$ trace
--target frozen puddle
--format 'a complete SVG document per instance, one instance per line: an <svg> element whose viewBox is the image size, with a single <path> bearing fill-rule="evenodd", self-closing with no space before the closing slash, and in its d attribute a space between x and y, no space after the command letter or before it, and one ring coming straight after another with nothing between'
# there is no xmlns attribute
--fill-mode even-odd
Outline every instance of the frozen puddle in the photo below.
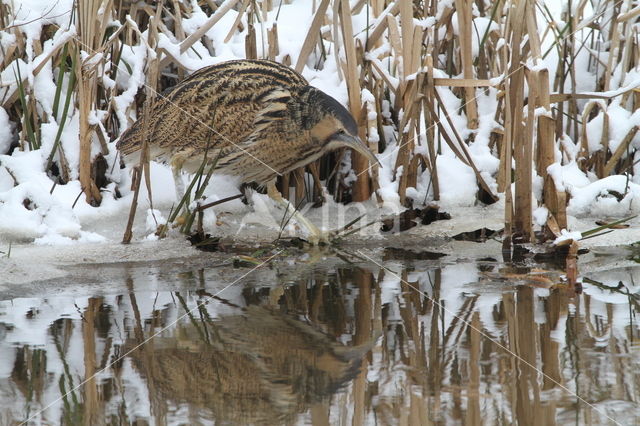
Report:
<svg viewBox="0 0 640 426"><path fill-rule="evenodd" d="M220 254L196 253L173 242L113 248L110 259L99 259L105 252L84 247L83 260L74 265L64 263L66 253L28 253L60 273L41 275L45 280L7 284L0 290L0 417L3 423L58 424L62 423L267 424L461 423L600 424L636 424L640 418L638 402L640 365L639 329L637 323L639 269L631 252L590 253L581 267L583 290L579 295L560 283L561 272L525 266L507 266L496 260L494 246L486 246L464 258L436 249L429 254L404 248L386 249L348 247L340 253L288 251L261 267ZM18 248L9 262L27 262ZM273 252L254 253L256 259L267 259Z"/></svg>

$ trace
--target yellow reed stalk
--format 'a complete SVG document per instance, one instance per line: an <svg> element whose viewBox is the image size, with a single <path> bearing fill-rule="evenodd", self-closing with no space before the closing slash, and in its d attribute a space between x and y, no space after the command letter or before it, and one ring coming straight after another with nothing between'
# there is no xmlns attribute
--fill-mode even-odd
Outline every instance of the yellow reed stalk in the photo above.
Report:
<svg viewBox="0 0 640 426"><path fill-rule="evenodd" d="M473 33L471 12L473 0L457 0L455 1L458 20L459 37L458 40L459 44L462 70L465 79L474 79L474 67L472 53L472 41ZM465 109L467 117L467 127L475 130L478 126L478 116L477 105L475 97L475 90L468 86L464 91L465 95L464 100Z"/></svg>
<svg viewBox="0 0 640 426"><path fill-rule="evenodd" d="M295 71L301 73L308 58L318 41L320 34L320 29L324 21L329 4L329 0L322 0L315 14L302 46L298 59L295 66Z"/></svg>
<svg viewBox="0 0 640 426"><path fill-rule="evenodd" d="M340 19L344 48L346 54L345 75L349 97L349 107L359 126L359 135L362 140L366 140L365 117L362 117L361 90L358 71L358 58L356 51L352 24L351 9L347 0L342 0L339 5ZM371 193L369 181L369 174L365 172L369 166L368 160L356 152L352 151L352 166L355 172L358 177L352 188L353 201L362 201L366 200L370 197Z"/></svg>

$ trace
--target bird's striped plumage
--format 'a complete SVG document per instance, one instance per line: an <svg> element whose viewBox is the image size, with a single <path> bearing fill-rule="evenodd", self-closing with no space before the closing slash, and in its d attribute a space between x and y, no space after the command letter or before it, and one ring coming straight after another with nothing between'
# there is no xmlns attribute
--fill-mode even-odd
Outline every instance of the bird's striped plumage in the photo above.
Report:
<svg viewBox="0 0 640 426"><path fill-rule="evenodd" d="M345 134L357 139L357 126L348 111L334 99L312 86L300 75L286 66L267 60L235 60L201 69L159 96L151 111L148 129L151 158L159 158L192 172L199 167L206 151L208 159L218 158L216 170L222 173L240 176L244 182L255 181L262 183L317 159L324 153L339 146L339 141L329 146L333 136ZM141 148L143 135L143 120L139 120L123 134L117 146L125 157L135 157Z"/></svg>

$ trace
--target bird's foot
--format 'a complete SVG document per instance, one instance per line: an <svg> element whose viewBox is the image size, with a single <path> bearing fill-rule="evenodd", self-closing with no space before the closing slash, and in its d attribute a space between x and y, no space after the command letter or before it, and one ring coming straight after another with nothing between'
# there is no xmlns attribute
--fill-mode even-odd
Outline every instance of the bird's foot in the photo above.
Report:
<svg viewBox="0 0 640 426"><path fill-rule="evenodd" d="M334 239L335 233L324 230L319 229L318 227L306 218L303 214L298 211L293 211L292 215L301 227L305 228L308 234L306 239L310 244L314 246L327 245L331 245Z"/></svg>
<svg viewBox="0 0 640 426"><path fill-rule="evenodd" d="M299 211L294 209L286 200L281 204L286 208L288 213L290 213L292 218L303 228L307 231L307 235L305 239L308 243L314 246L326 246L334 244L338 236L336 232L320 229L308 219Z"/></svg>
<svg viewBox="0 0 640 426"><path fill-rule="evenodd" d="M340 236L340 231L328 231L320 229L308 219L287 200L285 200L272 182L267 187L268 193L271 198L283 207L288 214L303 228L307 230L308 237L305 239L308 243L314 246L324 246L333 245Z"/></svg>
<svg viewBox="0 0 640 426"><path fill-rule="evenodd" d="M308 229L309 233L307 240L311 245L316 246L325 246L332 245L336 241L337 237L335 232L331 231L320 230L314 226L315 230Z"/></svg>

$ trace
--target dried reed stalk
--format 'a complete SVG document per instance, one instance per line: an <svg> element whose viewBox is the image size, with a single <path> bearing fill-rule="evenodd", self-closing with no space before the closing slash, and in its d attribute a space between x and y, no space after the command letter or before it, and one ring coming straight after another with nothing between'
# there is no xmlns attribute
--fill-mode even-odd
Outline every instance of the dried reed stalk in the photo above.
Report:
<svg viewBox="0 0 640 426"><path fill-rule="evenodd" d="M624 154L629 148L631 142L639 130L639 126L633 126L627 133L618 146L615 151L606 163L603 169L603 176L609 176L613 172L615 167Z"/></svg>
<svg viewBox="0 0 640 426"><path fill-rule="evenodd" d="M361 88L358 71L359 63L354 38L350 6L348 0L341 0L339 5L340 23L346 57L346 64L343 64L345 77L346 78L349 97L349 107L359 126L359 135L362 140L366 140L365 116L364 118L361 99ZM354 201L364 201L370 198L371 192L369 180L368 168L369 164L366 158L352 150L351 154L352 162L352 167L357 177L357 179L352 188L352 197Z"/></svg>
<svg viewBox="0 0 640 426"><path fill-rule="evenodd" d="M150 121L150 114L158 92L156 89L158 81L160 66L160 56L157 47L158 28L162 14L163 7L162 3L159 3L153 20L150 26L148 40L149 48L156 48L156 56L149 61L146 76L146 99L143 109L143 140L139 164L134 168L133 173L132 186L134 192L127 223L123 237L122 244L129 244L133 235L132 229L137 209L137 204L143 175L146 183L148 197L152 208L153 208L151 185L149 149L149 131L148 124Z"/></svg>
<svg viewBox="0 0 640 426"><path fill-rule="evenodd" d="M418 163L412 161L412 157L415 150L415 138L420 133L418 129L421 103L419 97L424 79L424 73L418 71L422 65L423 59L421 46L423 31L413 23L413 8L410 2L401 2L399 7L400 17L402 23L398 41L397 22L395 18L388 17L390 31L396 34L394 37L397 50L395 54L402 59L401 66L402 72L398 92L400 96L396 98L396 102L402 102L403 117L399 126L399 139L400 145L395 169L402 167L403 172L399 179L398 191L401 203L407 206L406 197L406 189L411 186L415 186L417 178L416 171L411 166L417 167Z"/></svg>
<svg viewBox="0 0 640 426"><path fill-rule="evenodd" d="M95 109L97 104L97 77L99 62L94 60L94 56L102 46L102 42L111 13L111 1L89 0L77 3L78 25L78 32L80 44L76 50L78 57L77 64L78 97L80 116L80 142L79 179L85 195L87 203L94 205L100 204L102 198L99 189L92 178L92 146L94 130L89 121L91 111ZM83 61L81 51L87 52L87 56Z"/></svg>
<svg viewBox="0 0 640 426"><path fill-rule="evenodd" d="M464 78L469 79L474 79L474 67L472 53L472 37L474 37L471 18L473 0L455 0L458 19L459 38L460 48L460 60ZM475 91L472 87L467 87L464 92L465 94L464 101L465 109L467 116L467 126L471 129L477 129L478 125L478 115Z"/></svg>
<svg viewBox="0 0 640 426"><path fill-rule="evenodd" d="M272 27L267 30L268 42L268 53L267 58L274 61L279 54L278 30L277 23L273 23Z"/></svg>
<svg viewBox="0 0 640 426"><path fill-rule="evenodd" d="M196 31L187 37L180 45L180 53L183 53L189 49L194 43L202 38L224 15L235 6L238 0L225 0L209 19ZM165 64L161 62L160 67L162 68Z"/></svg>
<svg viewBox="0 0 640 426"><path fill-rule="evenodd" d="M76 68L78 85L78 97L80 117L80 123L79 178L87 203L91 205L99 205L102 197L91 175L92 155L91 157L93 132L92 127L89 123L89 119L91 112L95 106L96 90L96 72L95 68L87 64L83 64L80 58L81 52L80 48L76 48L76 52L78 65Z"/></svg>
<svg viewBox="0 0 640 426"><path fill-rule="evenodd" d="M258 59L257 48L257 38L254 24L255 10L255 4L253 2L247 10L247 23L248 27L247 34L245 38L245 57L248 59Z"/></svg>
<svg viewBox="0 0 640 426"><path fill-rule="evenodd" d="M537 119L537 150L536 165L538 175L542 177L544 182L542 200L548 209L550 216L547 222L547 227L555 236L554 227L567 228L566 207L566 194L562 191L558 191L556 185L551 176L547 172L547 168L555 161L554 156L555 140L554 133L555 123L550 111L549 80L548 69L532 72L538 87L536 101L538 106L544 108L546 114L538 114ZM548 225L553 222L554 226Z"/></svg>
<svg viewBox="0 0 640 426"><path fill-rule="evenodd" d="M295 70L301 73L308 58L317 43L320 36L320 28L323 24L329 4L330 0L322 0L315 14L302 46L296 63Z"/></svg>
<svg viewBox="0 0 640 426"><path fill-rule="evenodd" d="M528 1L521 1L510 10L510 26L507 31L509 43L511 47L510 65L506 94L512 119L510 128L504 127L511 135L513 143L513 157L515 161L515 186L513 231L519 235L527 241L531 233L530 217L531 213L531 192L524 192L527 188L531 189L531 174L526 173L528 169L524 162L527 157L529 145L523 123L524 93L524 70L521 66L525 53L522 49L523 30L521 24L525 18ZM508 162L511 154L506 152Z"/></svg>
<svg viewBox="0 0 640 426"><path fill-rule="evenodd" d="M428 163L429 167L434 201L438 201L440 197L439 182L438 177L436 152L438 151L436 146L435 131L436 126L432 125L430 120L426 119L425 122L427 143L427 147L429 155ZM433 57L427 54L425 64L427 70L425 84L425 95L423 99L423 111L435 111L435 84L433 74ZM427 118L428 114L423 115Z"/></svg>
<svg viewBox="0 0 640 426"><path fill-rule="evenodd" d="M236 31L242 31L243 27L242 26L242 19L249 4L249 0L244 0L240 6L235 20L228 33L224 40L225 43L228 43L231 39Z"/></svg>
<svg viewBox="0 0 640 426"><path fill-rule="evenodd" d="M383 2L379 0L374 0L374 13L376 17L376 21L373 23L366 46L365 45L367 51L373 48L376 44L380 43L380 40L388 26L387 18L396 16L399 11L399 6L401 2L395 1L390 4L382 11L378 13L377 11L383 6Z"/></svg>

